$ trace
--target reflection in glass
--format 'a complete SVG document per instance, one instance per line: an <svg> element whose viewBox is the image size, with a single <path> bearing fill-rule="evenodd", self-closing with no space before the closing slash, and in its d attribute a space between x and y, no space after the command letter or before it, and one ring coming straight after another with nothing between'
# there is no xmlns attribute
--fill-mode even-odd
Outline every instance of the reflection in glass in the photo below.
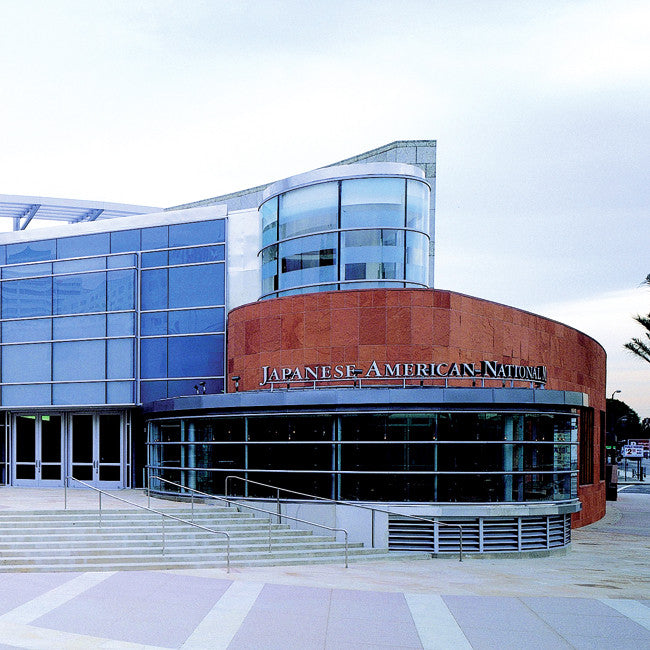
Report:
<svg viewBox="0 0 650 650"><path fill-rule="evenodd" d="M325 230L336 229L338 221L338 182L328 182L314 185L290 191L280 196L279 205L279 239L283 239Z"/></svg>
<svg viewBox="0 0 650 650"><path fill-rule="evenodd" d="M347 228L387 227L400 228L405 227L405 179L393 178L370 178L362 179L346 180L342 182L341 193L341 228Z"/></svg>

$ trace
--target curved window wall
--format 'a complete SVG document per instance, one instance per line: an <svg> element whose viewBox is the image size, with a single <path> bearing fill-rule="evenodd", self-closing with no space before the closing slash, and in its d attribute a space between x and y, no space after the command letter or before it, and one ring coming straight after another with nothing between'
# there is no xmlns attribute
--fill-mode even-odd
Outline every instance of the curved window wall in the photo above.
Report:
<svg viewBox="0 0 650 650"><path fill-rule="evenodd" d="M346 500L428 502L506 502L559 501L577 498L577 415L572 413L507 413L444 412L431 413L292 415L192 418L151 420L148 426L149 464L152 474L209 492L222 493L224 477L230 474L320 496ZM269 497L268 491L250 486L248 496Z"/></svg>
<svg viewBox="0 0 650 650"><path fill-rule="evenodd" d="M262 298L336 289L384 287L427 287L429 259L429 187L425 182L408 178L385 176L327 181L287 191L265 201L260 208L262 231Z"/></svg>

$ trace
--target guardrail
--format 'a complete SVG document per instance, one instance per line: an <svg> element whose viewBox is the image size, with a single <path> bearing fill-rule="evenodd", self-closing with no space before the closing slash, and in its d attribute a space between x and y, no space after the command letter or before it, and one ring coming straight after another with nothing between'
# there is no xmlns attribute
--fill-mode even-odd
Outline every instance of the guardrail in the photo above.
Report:
<svg viewBox="0 0 650 650"><path fill-rule="evenodd" d="M165 517L215 534L226 536L226 560L227 572L230 573L230 534L224 531L215 530L170 514L159 511L152 508L140 505L127 500L100 489L76 478L71 476L66 476L64 483L64 510L67 510L68 500L68 481L72 480L98 493L99 528L102 526L102 494L139 509L154 513L161 516L162 550L162 555L165 555Z"/></svg>
<svg viewBox="0 0 650 650"><path fill-rule="evenodd" d="M209 498L225 502L230 506L231 504L238 508L241 507L251 510L269 515L268 538L268 544L269 552L271 552L271 530L272 518L278 516L277 513L239 502L223 497L208 494L196 489L168 480L156 475L148 476L147 489L148 499L150 499L151 485L151 480L157 480L180 488L202 496L204 498ZM345 568L348 568L348 548L349 544L348 539L349 535L347 529L326 526L326 525L297 518L292 516L284 515L284 518L294 521L334 532L343 532L345 539Z"/></svg>
<svg viewBox="0 0 650 650"><path fill-rule="evenodd" d="M463 530L461 524L451 524L446 522L442 522L434 518L427 518L414 515L401 513L371 506L363 505L358 503L338 500L333 499L280 487L275 485L260 482L234 475L230 475L225 478L224 492L227 497L229 494L229 480L231 479L274 489L276 490L276 507L279 518L283 516L281 513L280 498L280 492L286 492L315 500L327 502L335 504L348 506L371 511L371 527L372 545L374 548L374 514L375 512L417 520L426 522L441 526L454 527L459 529L459 561L462 562L463 558Z"/></svg>

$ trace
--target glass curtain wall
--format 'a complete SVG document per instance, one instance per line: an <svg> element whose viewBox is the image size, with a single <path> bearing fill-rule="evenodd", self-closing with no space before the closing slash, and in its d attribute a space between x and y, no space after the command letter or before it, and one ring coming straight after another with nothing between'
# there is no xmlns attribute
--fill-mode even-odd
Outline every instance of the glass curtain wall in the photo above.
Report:
<svg viewBox="0 0 650 650"><path fill-rule="evenodd" d="M170 419L149 422L149 462L152 473L187 486L222 494L225 476L234 475L311 494L338 499L380 501L447 502L517 502L565 500L577 498L577 413L468 413L440 413L350 414ZM272 497L268 489L248 486L247 496Z"/></svg>
<svg viewBox="0 0 650 650"><path fill-rule="evenodd" d="M429 249L429 187L423 181L394 177L379 177L330 181L288 191L265 202L260 208L262 228L262 293L264 298L310 292L352 288L426 287L428 279Z"/></svg>
<svg viewBox="0 0 650 650"><path fill-rule="evenodd" d="M1 397L3 406L17 406L135 404L140 401L192 393L195 384L201 392L222 392L223 386L225 284L224 273L225 220L218 220L59 238L0 246L0 268ZM138 396L138 369L142 377L142 396ZM138 333L144 338L139 346Z"/></svg>

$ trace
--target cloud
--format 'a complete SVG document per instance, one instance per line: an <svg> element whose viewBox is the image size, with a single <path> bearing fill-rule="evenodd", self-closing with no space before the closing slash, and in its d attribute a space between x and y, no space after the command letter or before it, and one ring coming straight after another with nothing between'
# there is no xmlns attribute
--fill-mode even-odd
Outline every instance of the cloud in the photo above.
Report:
<svg viewBox="0 0 650 650"><path fill-rule="evenodd" d="M631 318L638 313L647 314L650 310L650 289L638 288L625 291L609 292L597 297L578 301L554 303L538 306L536 312L581 330L601 343L607 352L607 366L608 370L607 391L609 397L614 390L622 390L620 398L637 411L640 417L650 417L650 365L625 350L622 345L630 339L642 333L640 326Z"/></svg>

